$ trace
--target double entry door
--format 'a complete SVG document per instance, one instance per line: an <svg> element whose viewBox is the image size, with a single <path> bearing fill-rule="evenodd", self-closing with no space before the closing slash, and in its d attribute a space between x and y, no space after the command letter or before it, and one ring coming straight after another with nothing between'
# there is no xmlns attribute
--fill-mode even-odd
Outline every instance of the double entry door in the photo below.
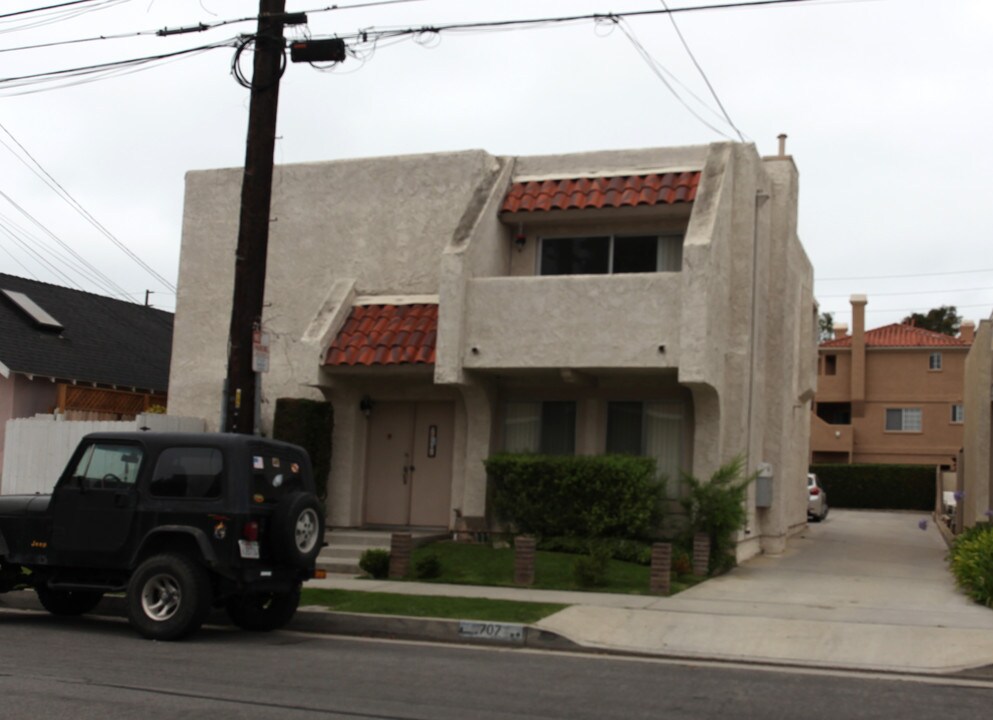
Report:
<svg viewBox="0 0 993 720"><path fill-rule="evenodd" d="M365 524L372 525L450 527L450 513L454 424L454 402L376 402L368 419L368 431L365 494Z"/></svg>

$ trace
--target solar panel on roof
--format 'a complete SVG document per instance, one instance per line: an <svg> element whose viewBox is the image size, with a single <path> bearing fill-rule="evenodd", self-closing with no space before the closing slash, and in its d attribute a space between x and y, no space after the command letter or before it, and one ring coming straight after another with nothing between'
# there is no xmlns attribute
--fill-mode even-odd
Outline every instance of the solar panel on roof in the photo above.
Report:
<svg viewBox="0 0 993 720"><path fill-rule="evenodd" d="M63 325L25 294L20 292L4 289L1 291L36 323L42 326L60 330L63 329Z"/></svg>

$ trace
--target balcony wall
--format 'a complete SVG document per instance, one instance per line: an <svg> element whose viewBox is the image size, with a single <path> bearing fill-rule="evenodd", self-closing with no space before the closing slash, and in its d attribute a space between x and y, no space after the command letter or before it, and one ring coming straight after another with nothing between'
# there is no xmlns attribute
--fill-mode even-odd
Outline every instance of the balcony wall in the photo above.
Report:
<svg viewBox="0 0 993 720"><path fill-rule="evenodd" d="M463 350L463 365L466 369L565 368L678 368L680 351L679 330L681 307L682 275L678 273L651 273L647 274L580 276L478 278L469 281L466 296L466 340Z"/></svg>
<svg viewBox="0 0 993 720"><path fill-rule="evenodd" d="M853 449L854 434L852 425L834 425L826 422L812 413L811 418L811 429L810 444L812 452L846 453L850 455Z"/></svg>

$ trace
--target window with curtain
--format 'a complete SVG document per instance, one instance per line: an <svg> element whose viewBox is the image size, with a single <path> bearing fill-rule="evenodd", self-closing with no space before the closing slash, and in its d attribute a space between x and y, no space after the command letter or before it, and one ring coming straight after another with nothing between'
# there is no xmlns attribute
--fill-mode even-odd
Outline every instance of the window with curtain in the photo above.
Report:
<svg viewBox="0 0 993 720"><path fill-rule="evenodd" d="M576 403L567 401L534 401L530 402L510 402L506 404L504 415L504 451L518 453L528 452L554 455L573 455L575 451Z"/></svg>
<svg viewBox="0 0 993 720"><path fill-rule="evenodd" d="M650 402L608 402L606 449L608 453L629 454L655 458L659 475L667 477L667 493L670 498L679 498L681 493L682 443L683 413L681 406L672 403Z"/></svg>

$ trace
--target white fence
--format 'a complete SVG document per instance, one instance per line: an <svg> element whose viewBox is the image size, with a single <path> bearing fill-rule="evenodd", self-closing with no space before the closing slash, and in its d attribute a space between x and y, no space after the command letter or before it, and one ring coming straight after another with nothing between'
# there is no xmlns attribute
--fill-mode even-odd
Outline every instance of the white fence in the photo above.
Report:
<svg viewBox="0 0 993 720"><path fill-rule="evenodd" d="M46 493L51 491L81 438L90 432L120 432L135 431L144 428L154 431L179 432L204 432L206 422L200 418L183 417L155 414L143 414L131 421L70 421L54 415L38 415L33 418L11 419L6 424L2 474L0 478L0 495Z"/></svg>

